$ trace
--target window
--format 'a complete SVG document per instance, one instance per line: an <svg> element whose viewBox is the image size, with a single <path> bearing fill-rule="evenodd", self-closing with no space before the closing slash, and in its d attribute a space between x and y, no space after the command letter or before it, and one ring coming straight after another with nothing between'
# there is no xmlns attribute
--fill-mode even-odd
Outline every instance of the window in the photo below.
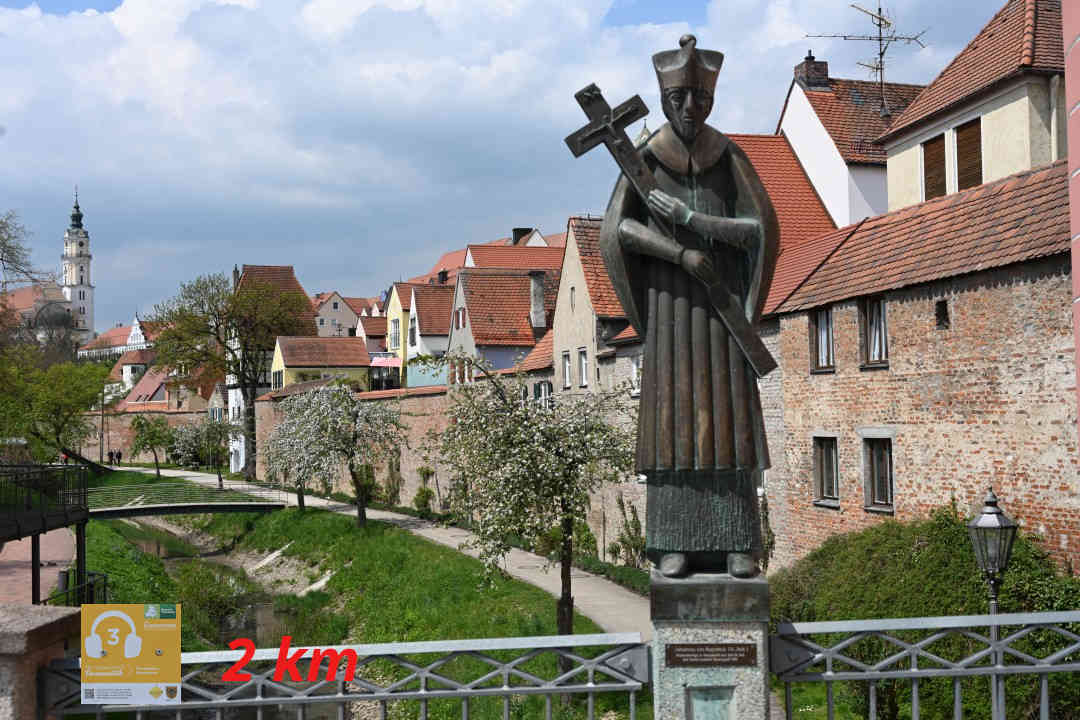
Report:
<svg viewBox="0 0 1080 720"><path fill-rule="evenodd" d="M830 307L810 311L810 339L811 371L834 371L833 345L833 330Z"/></svg>
<svg viewBox="0 0 1080 720"><path fill-rule="evenodd" d="M867 498L868 509L886 510L891 511L893 503L893 470L891 446L892 438L864 438L864 454L866 466Z"/></svg>
<svg viewBox="0 0 1080 720"><path fill-rule="evenodd" d="M355 337L356 335L356 328L354 327L349 327L348 330L348 336L351 337Z"/></svg>
<svg viewBox="0 0 1080 720"><path fill-rule="evenodd" d="M84 306L80 306L79 309L79 314L81 315L85 315L85 308Z"/></svg>
<svg viewBox="0 0 1080 720"><path fill-rule="evenodd" d="M640 389L642 365L642 355L641 354L630 357L630 389L632 397L640 395Z"/></svg>
<svg viewBox="0 0 1080 720"><path fill-rule="evenodd" d="M567 389L571 387L571 360L569 351L565 351L562 355L563 388Z"/></svg>
<svg viewBox="0 0 1080 720"><path fill-rule="evenodd" d="M332 309L334 310L338 310L339 308L339 303L336 301L335 300L332 304Z"/></svg>
<svg viewBox="0 0 1080 720"><path fill-rule="evenodd" d="M888 349L886 315L884 298L880 297L862 299L859 304L860 340L860 356L864 367L888 367Z"/></svg>
<svg viewBox="0 0 1080 720"><path fill-rule="evenodd" d="M570 292L570 306L572 313L575 308L575 287L571 285Z"/></svg>
<svg viewBox="0 0 1080 720"><path fill-rule="evenodd" d="M813 464L816 500L824 504L838 504L838 488L837 439L833 437L813 437Z"/></svg>
<svg viewBox="0 0 1080 720"><path fill-rule="evenodd" d="M410 317L409 328L409 346L414 348L417 344L417 326L416 319L415 315Z"/></svg>
<svg viewBox="0 0 1080 720"><path fill-rule="evenodd" d="M950 318L949 314L948 301L943 299L944 300L938 300L935 304L935 319L937 329L950 329Z"/></svg>
<svg viewBox="0 0 1080 720"><path fill-rule="evenodd" d="M400 319L393 319L391 322L390 349L398 349L400 346Z"/></svg>
<svg viewBox="0 0 1080 720"><path fill-rule="evenodd" d="M272 372L273 378L272 386L275 390L283 388L283 370L282 370Z"/></svg>
<svg viewBox="0 0 1080 720"><path fill-rule="evenodd" d="M579 368L579 378L581 387L588 387L588 363L587 352L585 348L579 348L578 352Z"/></svg>
<svg viewBox="0 0 1080 720"><path fill-rule="evenodd" d="M924 200L929 200L946 195L945 152L944 134L941 134L923 143L923 164Z"/></svg>
<svg viewBox="0 0 1080 720"><path fill-rule="evenodd" d="M325 324L325 318L320 317L319 320L319 326L324 326Z"/></svg>
<svg viewBox="0 0 1080 720"><path fill-rule="evenodd" d="M553 391L553 385L549 380L534 382L533 389L533 398L540 405L549 409L554 406Z"/></svg>
<svg viewBox="0 0 1080 720"><path fill-rule="evenodd" d="M976 118L955 128L957 176L957 190L962 190L982 184L981 126L980 118Z"/></svg>

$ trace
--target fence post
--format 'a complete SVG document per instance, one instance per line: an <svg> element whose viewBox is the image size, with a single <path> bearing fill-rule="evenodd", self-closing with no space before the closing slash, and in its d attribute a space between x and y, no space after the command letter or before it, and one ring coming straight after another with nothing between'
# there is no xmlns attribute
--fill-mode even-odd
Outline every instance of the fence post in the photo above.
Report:
<svg viewBox="0 0 1080 720"><path fill-rule="evenodd" d="M654 629L653 648L653 685L655 716L667 720L686 720L717 717L732 720L767 720L769 709L769 669L768 656L769 588L763 576L743 580L719 573L697 573L684 578L668 578L653 569L650 585L651 615Z"/></svg>
<svg viewBox="0 0 1080 720"><path fill-rule="evenodd" d="M0 605L0 719L11 720L38 717L38 692L37 671L51 660L63 656L65 641L69 638L77 638L80 631L80 612L78 608L55 607L41 605Z"/></svg>

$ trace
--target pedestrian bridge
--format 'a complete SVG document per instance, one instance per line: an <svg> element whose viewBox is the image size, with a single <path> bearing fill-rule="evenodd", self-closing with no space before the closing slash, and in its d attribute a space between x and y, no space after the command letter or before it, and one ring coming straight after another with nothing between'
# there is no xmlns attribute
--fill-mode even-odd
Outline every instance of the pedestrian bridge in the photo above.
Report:
<svg viewBox="0 0 1080 720"><path fill-rule="evenodd" d="M90 519L101 519L159 515L233 512L268 512L284 509L287 505L286 493L279 489L241 481L223 481L220 485L215 481L174 478L163 478L161 482L149 475L150 482L124 485L115 485L87 489L87 503Z"/></svg>

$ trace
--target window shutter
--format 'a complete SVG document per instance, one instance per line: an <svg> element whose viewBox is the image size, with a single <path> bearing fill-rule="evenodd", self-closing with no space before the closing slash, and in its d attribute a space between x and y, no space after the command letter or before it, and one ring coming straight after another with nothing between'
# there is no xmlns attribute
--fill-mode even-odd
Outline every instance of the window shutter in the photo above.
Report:
<svg viewBox="0 0 1080 720"><path fill-rule="evenodd" d="M540 401L542 394L542 382L538 382L533 384L533 392L534 400Z"/></svg>
<svg viewBox="0 0 1080 720"><path fill-rule="evenodd" d="M945 164L945 152L944 135L941 134L923 143L924 189L924 200L928 200L946 195Z"/></svg>
<svg viewBox="0 0 1080 720"><path fill-rule="evenodd" d="M957 188L961 190L982 184L981 141L981 122L979 117L955 128L957 155Z"/></svg>

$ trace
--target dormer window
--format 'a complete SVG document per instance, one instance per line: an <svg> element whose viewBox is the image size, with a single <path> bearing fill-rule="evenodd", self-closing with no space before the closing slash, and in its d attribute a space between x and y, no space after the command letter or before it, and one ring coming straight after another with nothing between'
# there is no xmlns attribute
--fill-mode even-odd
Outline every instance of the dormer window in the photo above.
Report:
<svg viewBox="0 0 1080 720"><path fill-rule="evenodd" d="M944 133L922 143L923 161L923 175L924 201L946 195L945 142Z"/></svg>

